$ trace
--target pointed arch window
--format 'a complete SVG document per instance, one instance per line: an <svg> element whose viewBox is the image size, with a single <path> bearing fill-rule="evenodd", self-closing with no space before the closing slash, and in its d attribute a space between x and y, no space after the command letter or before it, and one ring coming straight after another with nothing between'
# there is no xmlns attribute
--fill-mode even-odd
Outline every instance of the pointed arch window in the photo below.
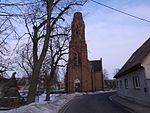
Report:
<svg viewBox="0 0 150 113"><path fill-rule="evenodd" d="M79 53L75 53L75 59L74 60L76 65L80 64L81 62L81 61Z"/></svg>

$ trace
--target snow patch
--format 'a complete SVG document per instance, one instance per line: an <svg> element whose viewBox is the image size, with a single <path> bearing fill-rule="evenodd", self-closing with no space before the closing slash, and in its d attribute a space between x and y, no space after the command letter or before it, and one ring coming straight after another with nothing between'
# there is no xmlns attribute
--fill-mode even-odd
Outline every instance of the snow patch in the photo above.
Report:
<svg viewBox="0 0 150 113"><path fill-rule="evenodd" d="M89 92L80 93L66 94L51 94L50 96L51 98L50 99L52 100L48 101L44 101L46 96L47 95L43 94L40 96L39 97L39 102L32 103L28 105L22 106L18 108L6 111L0 111L0 113L58 113L59 110L68 102L76 96L80 96L88 94L97 94L102 93L115 92L115 90L111 90L113 91L105 91Z"/></svg>
<svg viewBox="0 0 150 113"><path fill-rule="evenodd" d="M45 96L47 95L43 94L39 97L39 103L35 102L36 103L32 103L28 105L22 106L18 108L6 111L0 111L0 113L58 113L58 112L61 108L62 107L68 102L76 96L78 95L82 95L77 93L75 94L52 94L51 96L51 100L46 102L47 101L43 101L45 100Z"/></svg>

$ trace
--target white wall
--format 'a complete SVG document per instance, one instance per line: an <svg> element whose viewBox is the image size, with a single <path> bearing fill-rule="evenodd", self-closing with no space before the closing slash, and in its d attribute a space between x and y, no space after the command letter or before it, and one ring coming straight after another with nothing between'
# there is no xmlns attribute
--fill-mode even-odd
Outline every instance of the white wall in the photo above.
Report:
<svg viewBox="0 0 150 113"><path fill-rule="evenodd" d="M142 65L145 69L146 79L150 79L150 53L149 53L142 62Z"/></svg>
<svg viewBox="0 0 150 113"><path fill-rule="evenodd" d="M135 71L130 73L123 76L116 80L118 80L118 81L122 80L122 88L118 87L117 90L119 95L123 96L131 100L141 103L150 103L150 81L147 80L145 76L145 70L146 69L143 68L139 69ZM135 88L133 82L133 77L135 76L139 76L140 83L140 87L139 88ZM127 79L128 79L128 86L129 86L126 90L125 86L125 84L124 80ZM146 87L146 92L145 90Z"/></svg>

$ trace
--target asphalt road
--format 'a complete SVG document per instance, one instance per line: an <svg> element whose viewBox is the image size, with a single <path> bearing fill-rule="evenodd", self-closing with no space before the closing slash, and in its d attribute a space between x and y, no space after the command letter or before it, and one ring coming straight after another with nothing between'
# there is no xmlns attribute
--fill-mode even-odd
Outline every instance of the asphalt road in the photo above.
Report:
<svg viewBox="0 0 150 113"><path fill-rule="evenodd" d="M115 104L111 101L109 100L109 96L113 95L115 93L100 93L102 94L98 94L86 95L82 96L75 99L71 102L72 103L68 105L62 113L130 113L119 106Z"/></svg>

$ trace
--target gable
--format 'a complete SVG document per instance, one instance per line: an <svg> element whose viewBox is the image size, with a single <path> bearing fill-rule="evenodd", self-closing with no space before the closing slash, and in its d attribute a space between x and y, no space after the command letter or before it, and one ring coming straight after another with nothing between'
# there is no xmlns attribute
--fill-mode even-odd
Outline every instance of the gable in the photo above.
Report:
<svg viewBox="0 0 150 113"><path fill-rule="evenodd" d="M102 61L100 60L93 60L89 62L91 63L95 73L96 72L102 71Z"/></svg>
<svg viewBox="0 0 150 113"><path fill-rule="evenodd" d="M146 79L150 79L150 53L143 59L142 64L143 68L144 66L145 71Z"/></svg>
<svg viewBox="0 0 150 113"><path fill-rule="evenodd" d="M142 61L142 64L145 65L150 65L150 52L149 52Z"/></svg>

